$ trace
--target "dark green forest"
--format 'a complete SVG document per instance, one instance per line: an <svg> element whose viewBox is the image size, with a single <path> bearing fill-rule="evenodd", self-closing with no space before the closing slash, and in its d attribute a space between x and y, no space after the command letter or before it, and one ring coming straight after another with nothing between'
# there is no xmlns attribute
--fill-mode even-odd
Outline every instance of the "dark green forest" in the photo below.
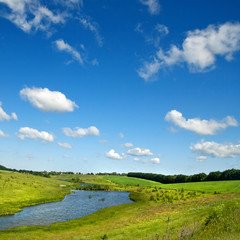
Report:
<svg viewBox="0 0 240 240"><path fill-rule="evenodd" d="M202 173L191 175L185 175L181 174L177 175L167 175L159 174L147 173L135 172L131 172L126 175L129 177L133 177L138 178L155 181L158 182L167 184L170 183L177 183L192 182L213 181L234 180L240 180L240 170L234 169L230 169L223 171L224 172L218 171L210 172L208 175L204 173Z"/></svg>

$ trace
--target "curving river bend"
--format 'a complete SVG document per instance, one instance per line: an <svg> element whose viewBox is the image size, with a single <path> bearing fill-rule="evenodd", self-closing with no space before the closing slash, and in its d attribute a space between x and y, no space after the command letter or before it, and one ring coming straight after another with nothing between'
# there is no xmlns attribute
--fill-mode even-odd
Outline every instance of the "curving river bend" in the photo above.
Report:
<svg viewBox="0 0 240 240"><path fill-rule="evenodd" d="M95 191L73 190L74 193L66 196L62 201L58 202L49 203L33 206L23 208L23 211L22 211L10 216L0 216L0 230L2 230L18 226L33 225L49 225L56 222L62 222L82 217L88 215L97 211L103 208L130 203L134 202L129 199L129 192L101 191Z"/></svg>

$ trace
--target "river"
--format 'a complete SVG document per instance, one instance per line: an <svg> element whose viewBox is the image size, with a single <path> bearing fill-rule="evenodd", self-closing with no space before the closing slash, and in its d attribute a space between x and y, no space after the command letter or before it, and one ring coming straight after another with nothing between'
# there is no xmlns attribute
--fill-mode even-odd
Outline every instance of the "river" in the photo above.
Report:
<svg viewBox="0 0 240 240"><path fill-rule="evenodd" d="M103 191L94 191L74 190L73 189L74 193L67 195L62 201L58 202L47 203L35 206L25 207L22 211L10 216L0 216L0 230L2 230L19 226L42 225L49 225L56 222L62 222L82 217L88 215L97 211L101 209L113 206L120 205L134 202L129 199L129 192Z"/></svg>

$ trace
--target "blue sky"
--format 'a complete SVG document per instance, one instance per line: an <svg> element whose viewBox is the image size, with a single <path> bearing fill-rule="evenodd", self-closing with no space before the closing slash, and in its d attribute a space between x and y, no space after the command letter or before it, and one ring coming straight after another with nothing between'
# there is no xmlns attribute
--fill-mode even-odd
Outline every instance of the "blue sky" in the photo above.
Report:
<svg viewBox="0 0 240 240"><path fill-rule="evenodd" d="M0 164L8 167L20 169L69 171L80 172L128 172L132 171L151 172L166 174L191 174L236 168L240 168L240 131L239 127L240 115L239 107L240 97L239 69L240 51L240 37L239 0L206 1L122 0L87 0L56 0L52 1L28 0L0 0L0 64L1 68L0 83Z"/></svg>

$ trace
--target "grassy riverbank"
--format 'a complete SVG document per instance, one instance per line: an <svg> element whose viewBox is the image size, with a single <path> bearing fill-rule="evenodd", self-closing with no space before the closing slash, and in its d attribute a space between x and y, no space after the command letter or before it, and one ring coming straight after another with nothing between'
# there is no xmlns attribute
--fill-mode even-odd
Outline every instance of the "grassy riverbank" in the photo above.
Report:
<svg viewBox="0 0 240 240"><path fill-rule="evenodd" d="M23 174L14 172L2 171L0 173L0 192L1 190L0 199L0 215L6 215L13 214L19 211L26 206L34 205L48 202L59 201L63 199L65 195L70 193L70 189L66 189L66 187L72 185L67 182L61 182L53 179L42 177L35 176L28 174Z"/></svg>
<svg viewBox="0 0 240 240"><path fill-rule="evenodd" d="M237 193L239 188L229 189L229 192L237 191L234 193L214 194L216 188L212 189L212 192L195 191L183 190L181 186L175 190L171 190L163 189L162 185L150 185L155 183L150 181L133 184L134 179L123 177L112 177L84 175L72 175L74 176L55 176L56 180L63 177L66 181L78 177L78 181L107 185L109 189L129 191L131 197L136 203L107 208L85 217L62 223L56 223L49 226L23 227L0 231L0 239L87 239L91 240L104 239L147 239L151 240L170 239L219 239L236 240L240 239L240 193ZM117 179L122 182L117 184ZM54 181L51 179L45 179L48 181ZM221 186L221 182L219 182L219 187Z"/></svg>

